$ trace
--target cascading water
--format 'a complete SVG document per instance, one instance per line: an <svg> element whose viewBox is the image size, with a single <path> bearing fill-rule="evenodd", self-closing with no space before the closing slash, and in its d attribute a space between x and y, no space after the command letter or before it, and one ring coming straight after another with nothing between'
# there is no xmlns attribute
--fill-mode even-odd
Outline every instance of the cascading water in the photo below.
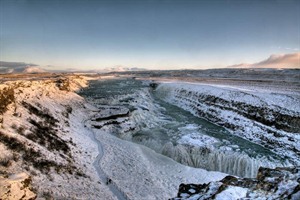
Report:
<svg viewBox="0 0 300 200"><path fill-rule="evenodd" d="M122 124L118 124L119 129L117 135L121 138L135 142L146 146L183 164L199 168L215 171L219 171L243 177L255 177L260 166L268 167L285 166L275 154L260 146L238 137L231 134L223 128L196 117L185 111L175 106L169 104L160 99L168 91L160 92L154 91L141 81L130 79L116 79L90 82L91 87L81 91L81 95L85 96L94 103L104 105L121 105L127 107L131 112L128 120ZM116 134L116 129L114 129L113 134ZM129 126L134 128L129 129Z"/></svg>

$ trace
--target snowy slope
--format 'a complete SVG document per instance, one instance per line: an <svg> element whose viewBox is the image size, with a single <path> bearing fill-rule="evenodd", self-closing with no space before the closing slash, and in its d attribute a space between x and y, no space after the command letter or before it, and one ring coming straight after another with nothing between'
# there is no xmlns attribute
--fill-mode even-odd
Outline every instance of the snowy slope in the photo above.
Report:
<svg viewBox="0 0 300 200"><path fill-rule="evenodd" d="M7 110L0 115L2 119L0 134L1 138L0 142L1 154L0 160L10 160L10 163L5 166L1 165L0 168L1 173L7 174L25 172L31 176L33 181L33 186L38 192L38 197L52 197L56 199L67 198L79 198L84 199L91 198L95 199L100 198L114 199L113 196L107 188L98 183L99 180L93 166L93 161L97 155L97 145L93 143L90 137L91 133L86 130L82 122L88 115L84 99L71 91L86 86L86 80L78 77L60 77L51 80L41 81L15 81L7 82L1 85L1 92L5 92L4 88L11 88L14 93L14 97L13 102L7 105ZM6 98L0 100L6 101Z"/></svg>

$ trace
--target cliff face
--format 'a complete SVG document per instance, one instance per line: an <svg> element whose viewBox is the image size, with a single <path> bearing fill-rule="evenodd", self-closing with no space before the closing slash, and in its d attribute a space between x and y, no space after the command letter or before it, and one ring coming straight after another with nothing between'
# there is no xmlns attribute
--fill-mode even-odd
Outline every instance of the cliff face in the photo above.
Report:
<svg viewBox="0 0 300 200"><path fill-rule="evenodd" d="M240 90L235 88L203 85L199 84L177 83L163 83L157 88L157 92L161 93L163 99L186 110L199 117L204 118L212 122L227 128L234 134L254 142L274 151L278 154L290 158L290 163L299 164L300 153L300 107L299 94L287 94L272 92L267 93L257 90Z"/></svg>
<svg viewBox="0 0 300 200"><path fill-rule="evenodd" d="M245 178L239 178L231 176L227 176L220 181L215 182L211 182L207 184L181 184L176 198L172 200L189 199L197 200L214 199L282 199L291 199L295 200L300 199L300 167L293 167L291 168L275 168L277 169L260 168L258 172L257 177L253 179Z"/></svg>
<svg viewBox="0 0 300 200"><path fill-rule="evenodd" d="M83 98L73 92L87 85L87 81L85 78L76 76L54 76L45 80L24 80L6 81L0 85L0 99L1 103L0 118L0 174L2 183L6 178L6 183L10 183L10 179L14 174L25 173L31 176L33 187L39 198L46 198L50 197L57 198L72 198L75 196L82 198L105 196L107 189L101 189L97 175L93 166L93 162L97 154L97 146L89 137L90 133L84 126L82 121L88 118L87 108L90 104L86 104ZM0 199L11 199L13 194L9 194L1 183L0 190ZM21 183L12 187L23 187ZM33 198L34 195L29 195Z"/></svg>

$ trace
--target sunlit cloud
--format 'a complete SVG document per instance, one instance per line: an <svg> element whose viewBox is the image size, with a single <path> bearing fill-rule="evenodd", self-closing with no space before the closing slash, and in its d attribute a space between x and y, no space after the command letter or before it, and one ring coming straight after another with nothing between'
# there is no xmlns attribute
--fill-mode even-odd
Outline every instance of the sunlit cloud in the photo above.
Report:
<svg viewBox="0 0 300 200"><path fill-rule="evenodd" d="M272 55L268 58L260 62L255 63L251 64L245 63L229 66L227 67L232 68L300 68L300 52L296 52L298 53L286 54L274 54Z"/></svg>
<svg viewBox="0 0 300 200"><path fill-rule="evenodd" d="M265 68L300 68L300 52L296 53L290 54L274 54L272 55L267 59L263 61L256 63L253 65L254 67Z"/></svg>

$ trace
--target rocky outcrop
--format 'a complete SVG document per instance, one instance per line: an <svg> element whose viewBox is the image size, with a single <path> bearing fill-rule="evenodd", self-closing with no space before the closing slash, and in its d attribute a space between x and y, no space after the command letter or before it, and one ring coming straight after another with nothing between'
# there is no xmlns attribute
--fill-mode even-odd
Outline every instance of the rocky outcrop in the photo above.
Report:
<svg viewBox="0 0 300 200"><path fill-rule="evenodd" d="M33 191L31 184L32 181L30 176L25 173L17 173L19 174L14 174L7 177L3 176L0 175L0 199L13 200L17 199L30 200L36 199L36 195Z"/></svg>
<svg viewBox="0 0 300 200"><path fill-rule="evenodd" d="M99 112L90 120L100 122L104 120L110 120L119 118L124 117L128 117L129 113L129 109L125 107L119 106L108 106L110 107L106 107L100 108Z"/></svg>
<svg viewBox="0 0 300 200"><path fill-rule="evenodd" d="M188 95L187 101L192 95L200 103L202 103L208 106L212 106L218 108L234 112L244 117L255 121L267 126L276 127L274 128L278 129L293 133L300 133L300 118L299 113L295 112L291 112L290 110L276 106L269 107L268 105L252 105L248 103L244 102L235 101L234 99L230 100L220 97L212 95L200 94L193 94L192 92L188 92L183 90L184 91L178 91L178 95L176 95L176 98L180 98L184 99ZM198 109L199 116L204 117L210 117L204 115L206 114L201 112L201 109Z"/></svg>
<svg viewBox="0 0 300 200"><path fill-rule="evenodd" d="M258 172L257 177L253 179L247 178L239 178L232 176L227 176L220 181L216 182L211 182L207 184L181 184L179 187L179 191L176 198L172 198L172 200L191 199L195 200L218 199L270 199L268 200L277 199L291 199L295 200L300 199L300 167L292 167L288 168L278 168L274 169L264 168L260 168Z"/></svg>

